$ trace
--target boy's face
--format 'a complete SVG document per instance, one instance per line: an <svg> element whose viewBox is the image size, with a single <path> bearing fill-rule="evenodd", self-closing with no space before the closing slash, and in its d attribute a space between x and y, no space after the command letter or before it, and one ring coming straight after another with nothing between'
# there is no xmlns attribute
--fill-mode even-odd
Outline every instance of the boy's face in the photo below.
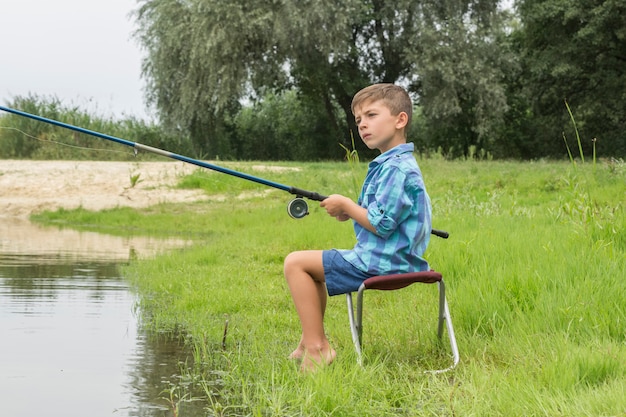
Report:
<svg viewBox="0 0 626 417"><path fill-rule="evenodd" d="M392 115L389 109L381 99L377 101L366 101L354 109L355 121L361 138L367 147L371 149L378 149L382 153L387 151L398 145L406 142L404 135L404 128L407 124L408 118L407 113L401 112L397 115Z"/></svg>

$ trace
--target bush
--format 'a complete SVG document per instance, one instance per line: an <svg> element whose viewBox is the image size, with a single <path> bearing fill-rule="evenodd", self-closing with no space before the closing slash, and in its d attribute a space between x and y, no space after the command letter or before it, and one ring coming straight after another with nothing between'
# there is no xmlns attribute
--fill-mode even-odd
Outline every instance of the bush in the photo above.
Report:
<svg viewBox="0 0 626 417"><path fill-rule="evenodd" d="M0 115L0 158L36 159L125 160L134 158L134 153L120 144L100 138L14 114ZM91 114L75 106L64 105L57 97L48 98L31 95L27 97L17 97L6 106L31 114L119 138L181 153L190 153L192 149L188 138L168 135L157 124L134 118L118 120Z"/></svg>

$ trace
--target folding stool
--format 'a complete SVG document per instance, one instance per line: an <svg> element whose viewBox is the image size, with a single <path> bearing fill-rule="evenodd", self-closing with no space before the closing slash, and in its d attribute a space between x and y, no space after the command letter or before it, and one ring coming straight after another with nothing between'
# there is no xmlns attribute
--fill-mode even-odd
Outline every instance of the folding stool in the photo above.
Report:
<svg viewBox="0 0 626 417"><path fill-rule="evenodd" d="M453 358L453 364L449 368L428 372L439 373L453 369L459 363L459 354L445 293L445 286L443 278L440 273L433 271L418 272L379 276L371 277L363 282L357 292L356 313L356 319L352 298L352 293L346 294L350 324L353 342L356 350L358 363L362 365L362 330L363 296L365 290L383 290L388 291L404 288L414 283L421 283L428 284L437 283L439 292L439 309L438 336L440 340L443 333L443 326L445 321Z"/></svg>

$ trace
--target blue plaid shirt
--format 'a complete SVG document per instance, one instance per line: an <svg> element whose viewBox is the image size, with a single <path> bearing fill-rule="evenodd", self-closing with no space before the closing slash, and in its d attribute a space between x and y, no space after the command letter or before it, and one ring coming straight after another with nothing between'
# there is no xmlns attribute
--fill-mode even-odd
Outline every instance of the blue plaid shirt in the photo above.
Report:
<svg viewBox="0 0 626 417"><path fill-rule="evenodd" d="M397 146L379 156L370 163L367 175L357 203L362 207L367 208L369 221L376 228L376 235L354 221L354 226L357 242L353 250L340 250L341 256L360 270L373 275L380 275L428 270L429 266L423 255L429 242L431 230L431 203L424 184L421 172L413 155L414 143L408 143Z"/></svg>

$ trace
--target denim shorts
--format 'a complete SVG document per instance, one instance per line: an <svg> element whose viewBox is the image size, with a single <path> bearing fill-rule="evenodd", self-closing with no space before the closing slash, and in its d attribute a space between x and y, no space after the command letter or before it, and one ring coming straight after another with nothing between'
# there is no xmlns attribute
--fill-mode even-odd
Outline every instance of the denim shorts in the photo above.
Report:
<svg viewBox="0 0 626 417"><path fill-rule="evenodd" d="M323 265L327 290L328 294L331 296L357 291L363 281L373 276L361 271L349 262L344 259L338 251L334 250L323 250Z"/></svg>

